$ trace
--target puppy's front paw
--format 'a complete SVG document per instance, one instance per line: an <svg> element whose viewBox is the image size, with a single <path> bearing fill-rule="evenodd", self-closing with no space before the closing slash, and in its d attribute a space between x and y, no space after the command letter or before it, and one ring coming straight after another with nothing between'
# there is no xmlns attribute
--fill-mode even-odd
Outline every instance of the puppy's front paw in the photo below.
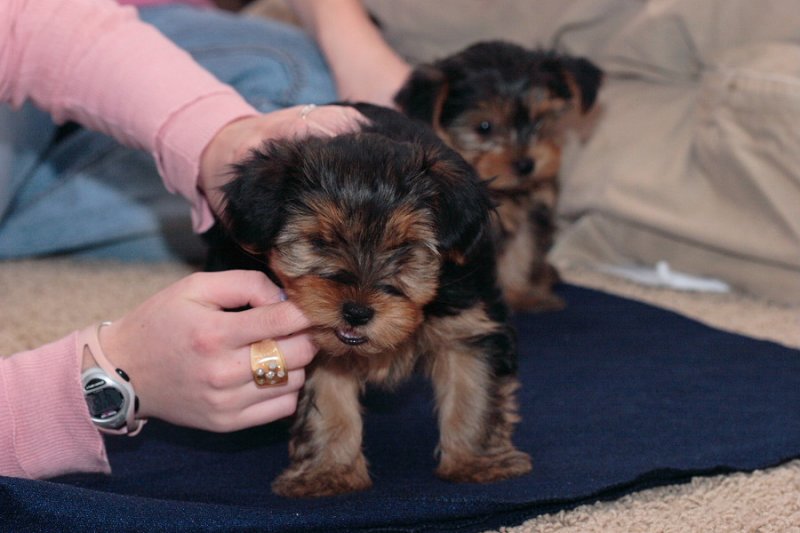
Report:
<svg viewBox="0 0 800 533"><path fill-rule="evenodd" d="M532 470L532 460L528 454L512 448L503 452L490 455L460 455L456 457L449 457L443 456L440 464L436 471L436 475L440 478L455 482L489 483L523 475Z"/></svg>
<svg viewBox="0 0 800 533"><path fill-rule="evenodd" d="M330 496L368 489L372 484L367 471L365 462L361 460L360 464L343 466L323 467L319 465L310 466L302 464L295 464L289 467L272 482L272 491L281 496L289 498L306 498Z"/></svg>

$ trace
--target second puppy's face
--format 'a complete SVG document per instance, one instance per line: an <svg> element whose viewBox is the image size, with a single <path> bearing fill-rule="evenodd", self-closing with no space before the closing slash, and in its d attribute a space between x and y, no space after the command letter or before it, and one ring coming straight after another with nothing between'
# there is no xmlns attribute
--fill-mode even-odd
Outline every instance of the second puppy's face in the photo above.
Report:
<svg viewBox="0 0 800 533"><path fill-rule="evenodd" d="M463 170L437 158L435 152L409 142L393 142L375 133L361 133L326 139L273 143L238 167L238 177L226 187L226 223L237 243L266 260L289 296L311 320L316 343L329 355L373 355L397 348L413 334L424 318L423 308L436 297L442 261L452 250L452 243L467 242L480 232L465 222L474 219L480 225L487 216L475 208L475 215L455 217L456 202L447 199L466 187L449 187L447 175L457 176ZM445 219L456 222L443 225Z"/></svg>
<svg viewBox="0 0 800 533"><path fill-rule="evenodd" d="M408 115L430 122L443 139L473 165L481 177L493 180L490 187L501 190L527 189L534 186L536 182L554 179L559 171L563 117L575 107L584 112L593 106L602 76L600 70L586 60L530 50L505 42L487 42L474 45L459 53L432 64L419 67L398 94L397 103Z"/></svg>
<svg viewBox="0 0 800 533"><path fill-rule="evenodd" d="M557 174L560 164L560 150L557 127L559 118L567 109L567 101L549 98L545 91L532 88L521 94L512 96L500 94L482 96L455 115L439 131L449 144L471 163L481 176L492 179L492 187L496 189L510 189L525 188L528 182L551 178Z"/></svg>

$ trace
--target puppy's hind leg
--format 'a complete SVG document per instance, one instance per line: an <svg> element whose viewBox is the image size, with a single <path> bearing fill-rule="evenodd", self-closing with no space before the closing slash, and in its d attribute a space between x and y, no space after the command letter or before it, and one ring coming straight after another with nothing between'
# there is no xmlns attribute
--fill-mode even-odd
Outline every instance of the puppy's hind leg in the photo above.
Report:
<svg viewBox="0 0 800 533"><path fill-rule="evenodd" d="M440 463L435 473L441 478L457 482L492 482L525 474L532 469L530 456L514 447L512 440L513 430L519 419L515 393L520 383L513 374L501 371L495 361L514 355L496 352L513 349L513 341L485 317L476 319L474 315L483 313L466 312L459 316L441 320L452 323L443 330L461 330L459 334L439 344L430 369L435 391L440 431ZM476 334L476 328L488 325L496 331Z"/></svg>
<svg viewBox="0 0 800 533"><path fill-rule="evenodd" d="M291 464L272 484L273 491L281 496L298 498L327 496L362 490L371 486L367 462L362 452L362 419L359 398L361 386L358 378L351 373L323 366L316 366L307 380L299 402L289 447Z"/></svg>

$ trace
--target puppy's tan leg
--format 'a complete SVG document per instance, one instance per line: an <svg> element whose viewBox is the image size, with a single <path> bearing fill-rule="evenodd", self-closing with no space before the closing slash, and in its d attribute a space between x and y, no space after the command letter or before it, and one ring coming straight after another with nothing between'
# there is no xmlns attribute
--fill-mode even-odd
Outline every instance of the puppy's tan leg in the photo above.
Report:
<svg viewBox="0 0 800 533"><path fill-rule="evenodd" d="M538 244L530 226L526 224L519 227L517 232L508 241L503 252L498 258L498 277L505 300L512 309L523 311L549 311L562 309L565 305L563 299L552 292L552 288L559 278L556 270L546 262L543 251L538 249Z"/></svg>
<svg viewBox="0 0 800 533"><path fill-rule="evenodd" d="M502 334L493 331L497 326L487 318L482 310L474 309L458 316L438 320L439 343L430 350L438 349L429 368L435 389L440 431L440 463L436 472L439 477L458 482L490 482L521 475L531 470L531 459L527 454L516 449L511 440L515 424L519 421L515 393L519 381L512 375L497 376L497 369L491 364L494 357L506 357L510 354L498 354L496 350L504 350L505 342L480 342L481 338L488 339Z"/></svg>
<svg viewBox="0 0 800 533"><path fill-rule="evenodd" d="M272 484L273 492L286 497L318 497L362 490L371 486L366 460L362 452L362 420L359 400L360 384L357 377L351 373L324 366L316 366L307 380L302 397L299 403L289 448L291 464Z"/></svg>
<svg viewBox="0 0 800 533"><path fill-rule="evenodd" d="M498 280L503 292L504 301L513 309L520 311L554 311L565 308L565 301L553 292L554 285L560 281L559 273L547 260L547 252L552 244L553 231L550 208L543 203L536 203L526 215L526 221L516 225L513 233L507 236L497 260ZM506 216L510 215L512 211L506 210Z"/></svg>
<svg viewBox="0 0 800 533"><path fill-rule="evenodd" d="M559 311L566 307L565 300L553 292L553 286L560 281L560 277L556 269L549 263L543 260L532 265L527 286L520 290L515 287L503 287L504 297L510 308L521 311L538 312Z"/></svg>
<svg viewBox="0 0 800 533"><path fill-rule="evenodd" d="M513 307L516 309L531 311L556 311L564 309L567 306L564 300L553 292L553 287L560 282L560 276L556 268L544 258L533 264L531 270L529 286L526 294L516 295L517 305Z"/></svg>

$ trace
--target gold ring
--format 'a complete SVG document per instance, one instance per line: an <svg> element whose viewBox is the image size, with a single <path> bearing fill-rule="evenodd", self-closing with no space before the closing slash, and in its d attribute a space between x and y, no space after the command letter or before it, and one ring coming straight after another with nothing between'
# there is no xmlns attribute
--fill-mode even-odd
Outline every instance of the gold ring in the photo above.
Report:
<svg viewBox="0 0 800 533"><path fill-rule="evenodd" d="M272 339L266 339L250 345L250 360L253 379L258 387L262 387L286 384L288 381L288 370L284 358L280 351L276 342Z"/></svg>
<svg viewBox="0 0 800 533"><path fill-rule="evenodd" d="M308 115L316 108L316 104L307 104L301 109L300 113L300 117L305 120Z"/></svg>

